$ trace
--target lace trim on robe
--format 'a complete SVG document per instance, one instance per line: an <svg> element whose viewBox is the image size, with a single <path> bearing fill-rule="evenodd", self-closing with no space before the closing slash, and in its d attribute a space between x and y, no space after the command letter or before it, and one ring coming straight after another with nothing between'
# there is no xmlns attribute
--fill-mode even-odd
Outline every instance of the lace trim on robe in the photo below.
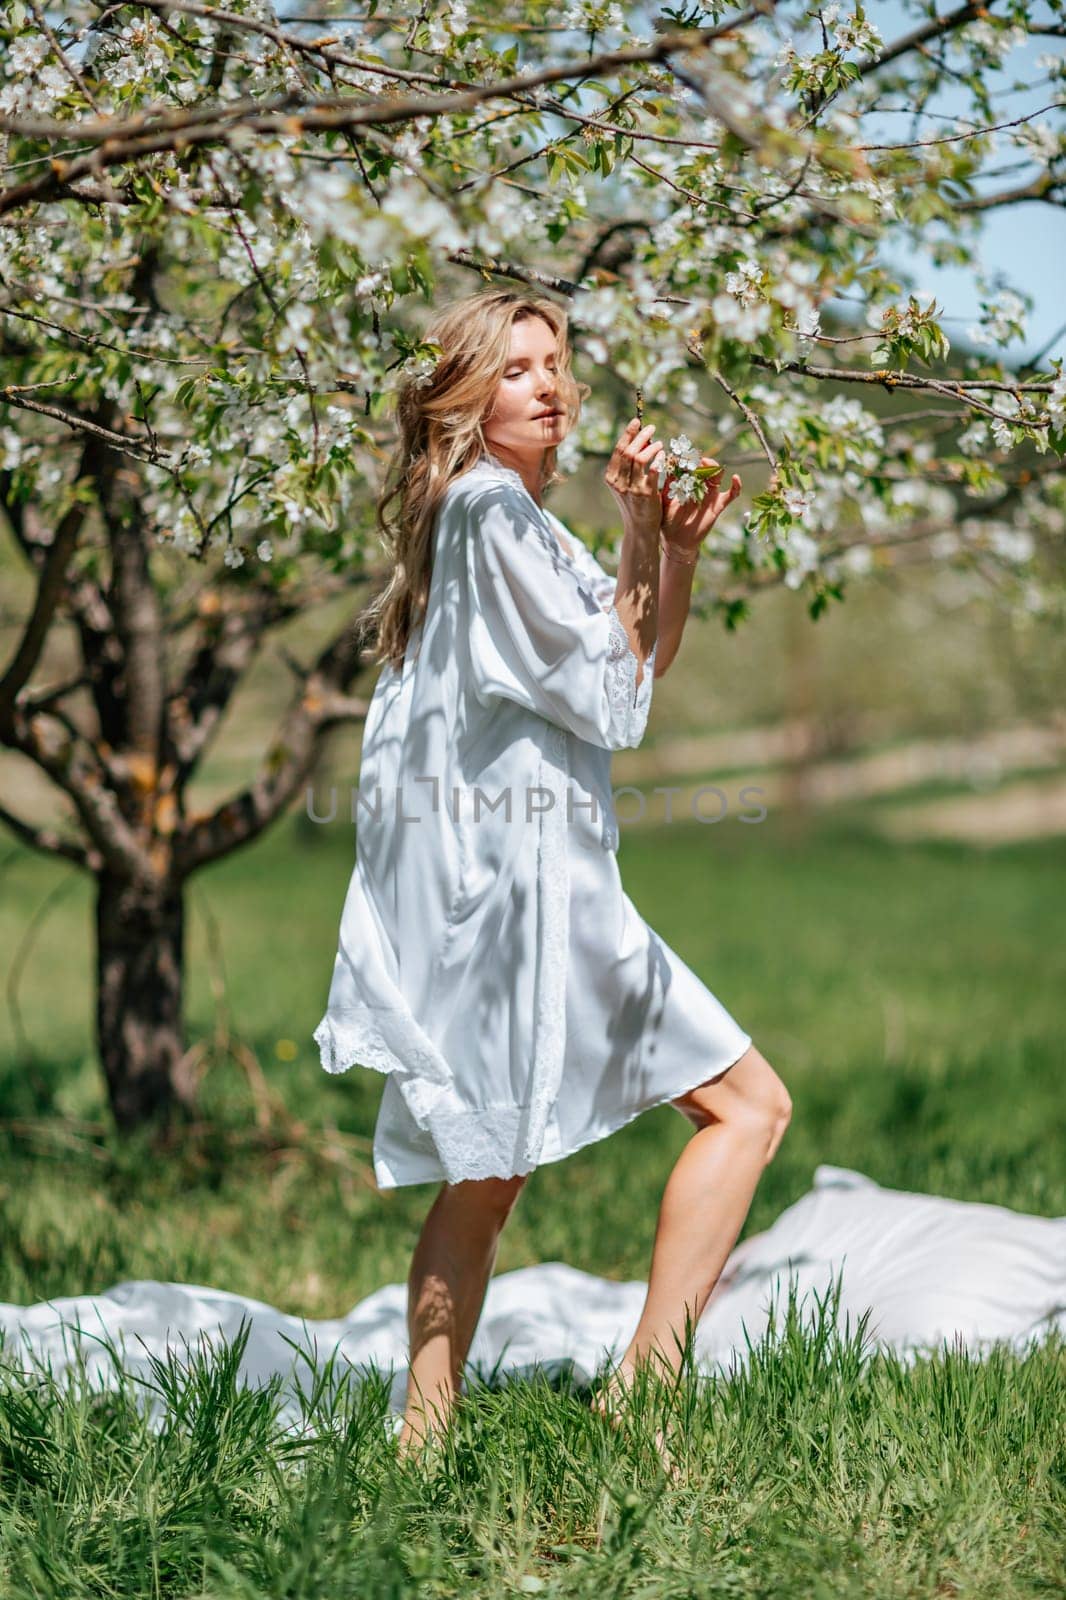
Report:
<svg viewBox="0 0 1066 1600"><path fill-rule="evenodd" d="M565 731L552 727L540 760L538 783L554 796L552 806L541 813L538 843L537 884L539 913L538 944L538 980L534 1032L534 1053L528 1122L523 1151L524 1160L534 1165L539 1159L549 1115L556 1104L562 1079L566 1040L566 985L569 942L570 893L566 801L569 768Z"/></svg>
<svg viewBox="0 0 1066 1600"><path fill-rule="evenodd" d="M641 681L637 683L638 661L616 608L612 603L607 614L610 622L606 684L613 726L627 746L638 744L643 736L651 707L657 639L645 661Z"/></svg>
<svg viewBox="0 0 1066 1600"><path fill-rule="evenodd" d="M399 1089L418 1126L430 1132L434 1117L442 1110L469 1111L456 1094L450 1069L406 1009L387 1010L360 1005L326 1013L312 1035L319 1048L322 1067L332 1074L341 1074L357 1063L385 1074L396 1073Z"/></svg>
<svg viewBox="0 0 1066 1600"><path fill-rule="evenodd" d="M383 1038L370 1009L330 1016L314 1032L325 1070L340 1075L355 1064L387 1074L396 1072L398 1086L418 1125L430 1135L448 1182L530 1173L537 1166L548 1116L554 1105L561 1077L558 1067L565 1041L563 1003L557 1004L555 1018L548 1019L547 999L558 992L558 970L565 985L566 948L559 952L554 936L548 935L547 963L557 975L549 976L538 1003L538 1035L541 1044L535 1056L532 1091L534 1098L526 1105L470 1107L450 1087L412 1077Z"/></svg>

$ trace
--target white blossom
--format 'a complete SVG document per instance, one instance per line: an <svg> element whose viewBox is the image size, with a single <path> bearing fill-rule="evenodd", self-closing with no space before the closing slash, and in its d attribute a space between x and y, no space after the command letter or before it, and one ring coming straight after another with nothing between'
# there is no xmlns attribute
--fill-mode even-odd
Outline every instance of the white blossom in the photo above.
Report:
<svg viewBox="0 0 1066 1600"><path fill-rule="evenodd" d="M800 529L794 528L779 537L780 548L784 550L789 560L789 566L784 577L785 585L794 591L800 587L805 576L816 569L818 564L818 547L816 541Z"/></svg>
<svg viewBox="0 0 1066 1600"><path fill-rule="evenodd" d="M57 62L48 62L50 47L45 35L27 33L17 36L8 47L5 74L9 81L0 85L0 113L17 116L50 110L58 99L70 89L70 80Z"/></svg>
<svg viewBox="0 0 1066 1600"><path fill-rule="evenodd" d="M432 382L437 364L437 358L431 355L411 356L403 364L400 370L405 378L411 381L415 387L424 387Z"/></svg>
<svg viewBox="0 0 1066 1600"><path fill-rule="evenodd" d="M18 466L23 455L24 443L21 437L13 428L3 427L0 431L0 470L7 470Z"/></svg>
<svg viewBox="0 0 1066 1600"><path fill-rule="evenodd" d="M16 38L10 46L8 53L8 68L12 75L26 75L34 72L49 56L49 45L44 35L23 34Z"/></svg>
<svg viewBox="0 0 1066 1600"><path fill-rule="evenodd" d="M846 570L857 576L863 576L872 570L874 558L873 553L869 545L858 543L849 547L842 555L841 561Z"/></svg>
<svg viewBox="0 0 1066 1600"><path fill-rule="evenodd" d="M360 244L363 237L363 209L356 201L356 192L348 173L334 169L317 167L310 172L302 174L288 192L288 205L293 212L305 221L315 241L331 235L353 244Z"/></svg>
<svg viewBox="0 0 1066 1600"><path fill-rule="evenodd" d="M792 517L805 521L809 519L814 508L815 496L813 491L806 491L793 487L785 489L782 494L783 502Z"/></svg>
<svg viewBox="0 0 1066 1600"><path fill-rule="evenodd" d="M167 68L167 55L163 43L163 32L156 17L147 17L128 24L116 35L104 35L93 62L94 70L114 88L129 87L151 91L155 81Z"/></svg>
<svg viewBox="0 0 1066 1600"><path fill-rule="evenodd" d="M1013 442L1014 428L999 416L990 420L989 426L996 444L1001 450L1008 450Z"/></svg>
<svg viewBox="0 0 1066 1600"><path fill-rule="evenodd" d="M678 243L683 236L682 223L683 213L681 209L677 208L655 225L652 231L652 240L657 250L664 251L669 250Z"/></svg>
<svg viewBox="0 0 1066 1600"><path fill-rule="evenodd" d="M871 54L875 53L881 47L883 42L880 34L875 26L867 20L859 22L854 14L835 26L834 41L837 48L843 51L856 50ZM839 6L829 6L834 14L834 22L839 10ZM829 26L826 9L823 9L823 18Z"/></svg>
<svg viewBox="0 0 1066 1600"><path fill-rule="evenodd" d="M102 395L120 416L137 406L137 380L153 396L151 424L172 444L182 481L145 465L142 499L158 538L177 551L217 550L231 569L296 553L323 510L311 501L310 448L330 454L331 510L355 559L361 549L354 498L375 486L382 442L362 395L433 380L433 355L406 356L420 296L449 286L455 249L563 272L586 244L575 213L643 216L651 233L602 286L588 277L570 306L579 359L644 388L673 452L658 468L680 500L696 494L699 451L686 433L715 389L687 365L702 336L762 344L771 366L822 336L820 307L839 293L860 295L847 202L859 200L872 263L886 222L915 198L898 180L810 163L803 171L804 195L780 196L799 164L722 137L721 122L656 64L640 69L654 95L631 106L642 169L621 160L606 185L595 168L533 194L513 152L532 148L528 122L478 113L404 119L374 131L373 193L339 142L313 128L269 134L235 123L221 142L148 156L142 165L165 208L147 227L157 228L166 304L141 329L131 264L138 248L119 208L77 207L62 199L33 206L0 233L3 302L127 349L127 360L98 362ZM959 453L982 464L981 486L923 482L940 446L911 422L888 428L854 396L831 396L777 380L744 387L775 443L818 493L789 489L774 502L787 530L752 512L770 547L779 534L793 589L810 570L866 572L876 557L865 544L820 559L817 538L858 526L870 539L924 515L957 522L963 494L984 499L998 454L1023 440L1047 451L1066 422L1066 375L1052 371L1052 394L1027 393L1021 405L996 388L983 396L1001 420L955 411ZM103 115L197 102L204 85L163 21L122 11L64 46L88 72ZM821 20L833 51L872 55L880 36L848 0L830 0L796 24L810 55L778 47L777 23L741 29L719 64L733 108L755 131L802 121L778 102L766 66L823 74ZM79 92L44 35L9 27L0 102L7 114L79 106ZM493 74L499 32L470 22L470 0L426 5L416 39L483 83ZM1054 528L1053 475L1037 474L1014 524L971 523L971 539L1006 563L1021 567ZM273 39L239 31L216 98L272 99L294 82L292 61ZM0 429L0 467L27 469L37 499L59 498L71 469L36 417ZM865 143L873 84L840 83L818 121L843 151ZM613 446L618 420L603 401L587 405L555 456L564 474ZM983 304L973 343L1003 345L1024 330L1022 296L978 281ZM633 44L634 9L603 0L561 0L562 19L583 34L617 29ZM1003 132L1001 157L1054 161L1066 142L1052 118ZM869 323L890 341L928 326L925 290L869 312ZM986 18L957 32L969 53L1001 56L1026 33ZM223 36L217 21L183 13L168 20L206 61ZM773 561L736 516L714 535L721 550L747 540L756 564ZM839 216L812 260L801 242L822 200ZM382 75L346 65L343 86L374 101L384 92ZM923 186L947 176L957 151L927 150ZM746 214L751 192L777 196L767 228ZM373 35L386 69L402 46L403 29ZM276 21L269 0L233 0L242 15ZM337 30L337 42L356 58L368 43L362 29ZM422 161L423 145L454 144L454 162ZM975 244L978 218L959 215L949 231ZM887 456L908 476L881 498ZM696 190L707 204L684 205L662 179ZM55 366L27 361L26 382L55 379ZM995 146L988 135L963 147L983 162ZM546 41L524 37L523 58L534 66ZM531 89L526 110L554 98L555 85ZM1041 57L1035 70L1066 78L1058 57ZM300 68L325 86L324 63L306 57ZM351 405L326 404L339 382L354 392ZM51 362L51 334L23 329ZM218 182L237 206L204 204ZM686 142L658 144L655 133L680 131ZM724 15L722 0L704 0L705 17ZM939 129L973 135L961 118ZM991 358L980 370L1004 376Z"/></svg>
<svg viewBox="0 0 1066 1600"><path fill-rule="evenodd" d="M1057 428L1061 429L1066 419L1066 370L1061 370L1053 382L1047 400L1047 408Z"/></svg>
<svg viewBox="0 0 1066 1600"><path fill-rule="evenodd" d="M690 372L682 374L676 385L677 396L682 405L690 407L696 404L699 397L699 388L695 378Z"/></svg>
<svg viewBox="0 0 1066 1600"><path fill-rule="evenodd" d="M725 287L728 293L736 297L743 306L753 305L760 299L763 270L759 263L751 258L746 258L735 271L728 272L725 279Z"/></svg>
<svg viewBox="0 0 1066 1600"><path fill-rule="evenodd" d="M1013 290L1005 290L984 306L980 324L969 327L968 335L972 342L981 346L1007 343L1013 337L1024 338L1026 309L1024 300Z"/></svg>
<svg viewBox="0 0 1066 1600"><path fill-rule="evenodd" d="M422 185L408 178L390 188L379 209L385 217L398 219L408 236L423 238L445 251L456 249L465 243L465 232L455 212L426 190Z"/></svg>
<svg viewBox="0 0 1066 1600"><path fill-rule="evenodd" d="M771 312L769 304L764 301L749 307L742 306L731 294L718 294L712 303L712 310L718 327L722 333L750 343L769 328Z"/></svg>
<svg viewBox="0 0 1066 1600"><path fill-rule="evenodd" d="M693 470L699 466L700 453L689 438L684 433L670 439L669 444L670 453L674 456L679 467L686 471Z"/></svg>
<svg viewBox="0 0 1066 1600"><path fill-rule="evenodd" d="M973 421L958 438L958 448L964 455L977 456L987 451L989 444L989 434L987 423L980 418Z"/></svg>
<svg viewBox="0 0 1066 1600"><path fill-rule="evenodd" d="M948 559L958 553L962 546L959 536L953 529L944 529L933 535L929 542L930 554L936 559L941 560Z"/></svg>
<svg viewBox="0 0 1066 1600"><path fill-rule="evenodd" d="M982 19L967 24L959 30L954 41L949 38L949 44L956 45L973 44L996 65L1013 49L1024 43L1028 36L1026 29L1018 25L998 26L990 21Z"/></svg>
<svg viewBox="0 0 1066 1600"><path fill-rule="evenodd" d="M989 530L988 537L989 544L995 553L1004 559L1013 563L1024 563L1032 558L1035 548L1035 544L1032 535L1025 529L1000 526L995 526Z"/></svg>
<svg viewBox="0 0 1066 1600"><path fill-rule="evenodd" d="M800 311L797 317L797 325L796 329L797 337L803 340L812 340L821 334L821 328L820 317L817 309L808 307Z"/></svg>
<svg viewBox="0 0 1066 1600"><path fill-rule="evenodd" d="M622 314L624 302L621 292L612 286L588 288L581 286L573 297L573 316L575 321L586 328L606 333L614 330Z"/></svg>
<svg viewBox="0 0 1066 1600"><path fill-rule="evenodd" d="M614 0L606 5L599 0L573 0L561 17L563 25L570 28L588 29L592 25L600 31L609 28L620 28L624 26L625 18L623 7Z"/></svg>
<svg viewBox="0 0 1066 1600"><path fill-rule="evenodd" d="M313 323L313 312L309 306L294 300L286 308L281 321L280 329L275 336L275 348L282 353L299 347Z"/></svg>

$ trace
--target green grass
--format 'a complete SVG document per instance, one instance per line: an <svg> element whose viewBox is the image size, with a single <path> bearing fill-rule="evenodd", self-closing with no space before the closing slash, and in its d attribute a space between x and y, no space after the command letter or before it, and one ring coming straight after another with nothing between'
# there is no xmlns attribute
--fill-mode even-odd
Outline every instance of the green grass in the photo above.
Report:
<svg viewBox="0 0 1066 1600"><path fill-rule="evenodd" d="M185 1376L160 1363L152 1384L170 1412L160 1432L147 1427L132 1385L113 1396L60 1398L52 1388L0 1387L0 1455L5 1493L0 1558L5 1596L192 1595L275 1597L540 1594L582 1596L960 1595L1048 1595L1061 1592L1061 1343L1021 1359L995 1354L981 1362L952 1354L908 1368L886 1356L863 1362L861 1334L841 1340L826 1317L820 1329L802 1334L794 1316L753 1350L746 1372L725 1384L683 1382L676 1396L641 1405L622 1439L593 1417L577 1389L531 1382L473 1387L443 1454L426 1468L396 1466L383 1435L384 1388L343 1385L307 1399L299 1428L278 1428L274 1393L241 1391L233 1380L241 1342ZM692 1466L680 1488L665 1485L650 1449L650 1426L661 1419L683 1432Z"/></svg>
<svg viewBox="0 0 1066 1600"><path fill-rule="evenodd" d="M170 1394L172 1423L153 1433L131 1383L113 1398L58 1393L50 1383L0 1382L0 1595L440 1596L961 1595L1044 1596L1061 1593L1063 1345L975 1362L952 1353L907 1368L883 1356L868 1361L829 1321L820 1338L787 1323L733 1382L683 1383L675 1397L653 1396L649 1416L677 1415L694 1465L687 1485L664 1488L639 1417L627 1436L608 1434L566 1384L475 1386L444 1460L423 1471L398 1471L381 1427L385 1392L345 1387L308 1405L313 1429L283 1435L272 1398L239 1392L225 1358L157 1379ZM765 1227L808 1187L819 1161L858 1168L881 1182L1052 1215L1066 1212L1060 998L1066 978L1060 907L1066 840L989 850L879 842L851 814L799 835L782 819L622 831L621 872L635 905L744 1023L793 1093L794 1121L756 1196L745 1232ZM298 1126L255 1136L247 1080L232 1061L214 1065L204 1087L213 1125L159 1161L140 1140L121 1147L106 1129L91 1041L89 885L19 851L0 876L0 940L8 973L35 911L46 908L17 986L18 1017L0 1015L0 1300L24 1303L142 1277L215 1284L314 1318L341 1314L382 1283L403 1279L432 1185L377 1195L365 1174L382 1079L366 1070L331 1079L318 1068L309 1035L323 1008L354 840L345 822L317 828L291 819L254 850L221 865L194 888L189 943L191 1034L210 1032L219 1000ZM616 1278L645 1277L661 1186L690 1129L666 1107L530 1179L502 1239L496 1271L553 1259Z"/></svg>

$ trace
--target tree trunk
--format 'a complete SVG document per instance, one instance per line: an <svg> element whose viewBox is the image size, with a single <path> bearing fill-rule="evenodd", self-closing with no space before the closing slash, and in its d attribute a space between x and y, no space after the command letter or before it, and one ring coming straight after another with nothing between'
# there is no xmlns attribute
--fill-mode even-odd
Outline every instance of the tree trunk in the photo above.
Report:
<svg viewBox="0 0 1066 1600"><path fill-rule="evenodd" d="M116 1123L123 1131L152 1121L166 1126L179 1113L193 1111L196 1089L188 1069L182 1065L185 1049L183 1020L184 904L181 886L167 890L135 884L104 872L98 879L96 910L97 934L97 1043Z"/></svg>

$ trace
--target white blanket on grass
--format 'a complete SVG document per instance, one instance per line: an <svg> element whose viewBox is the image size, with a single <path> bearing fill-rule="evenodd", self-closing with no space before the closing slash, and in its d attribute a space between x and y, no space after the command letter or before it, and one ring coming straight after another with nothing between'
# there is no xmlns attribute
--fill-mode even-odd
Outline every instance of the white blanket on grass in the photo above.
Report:
<svg viewBox="0 0 1066 1600"><path fill-rule="evenodd" d="M980 1354L999 1342L1021 1351L1055 1329L1066 1331L1066 1219L1023 1215L1003 1207L891 1190L856 1172L821 1164L811 1189L769 1228L734 1249L696 1330L697 1368L709 1375L745 1365L748 1346L781 1322L792 1282L802 1320L813 1327L832 1303L834 1279L840 1281L837 1329L854 1333L865 1315L867 1348L887 1347L908 1359L946 1344ZM94 1387L112 1387L117 1379L115 1350L126 1372L151 1380L151 1359L232 1340L244 1319L251 1327L239 1374L251 1386L282 1378L282 1415L299 1421L298 1387L309 1388L307 1360L336 1356L335 1370L373 1366L388 1375L391 1408L403 1410L407 1348L405 1283L391 1283L370 1294L343 1317L312 1322L215 1287L131 1280L98 1295L66 1297L28 1307L0 1305L0 1367L50 1367L58 1379L79 1363ZM622 1354L641 1312L646 1283L610 1281L557 1261L501 1273L492 1279L469 1360L476 1376L571 1372L580 1383Z"/></svg>

